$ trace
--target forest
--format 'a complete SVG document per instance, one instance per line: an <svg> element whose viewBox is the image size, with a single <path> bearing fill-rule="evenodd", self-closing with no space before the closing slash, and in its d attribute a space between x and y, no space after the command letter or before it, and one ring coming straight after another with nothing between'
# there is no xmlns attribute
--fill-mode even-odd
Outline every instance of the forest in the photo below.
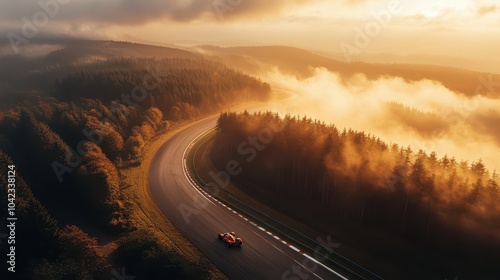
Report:
<svg viewBox="0 0 500 280"><path fill-rule="evenodd" d="M7 166L15 164L17 171L18 258L15 266L22 268L17 275L19 279L113 279L112 269L127 266L127 272L139 279L150 279L161 275L170 279L197 279L207 277L207 268L182 257L165 246L162 241L147 229L138 228L129 218L127 207L128 201L122 194L123 184L119 174L120 168L140 164L146 143L156 135L170 130L177 124L198 118L239 102L267 100L270 93L270 86L254 78L220 64L193 55L153 58L146 54L123 55L77 56L73 58L61 49L42 58L30 59L17 56L1 57L2 61L22 61L22 67L12 69L9 77L2 81L0 121L0 199L7 201ZM114 241L116 248L110 253L90 232ZM2 208L2 216L7 217L7 208Z"/></svg>
<svg viewBox="0 0 500 280"><path fill-rule="evenodd" d="M499 256L500 235L499 174L494 170L488 170L482 160L471 162L457 159L450 155L439 156L434 152L429 153L385 142L373 135L349 129L343 129L304 117L286 116L282 118L276 114L268 112L238 114L228 112L220 114L210 156L217 168L224 168L229 160L236 160L242 168L241 174L231 178L237 186L257 199L296 219L326 232L336 232L350 229L349 236L366 236L365 232L382 232L385 237L370 236L371 244L363 248L381 258L388 258L391 252L400 250L389 239L410 242L425 250L425 258L438 262L453 259L465 269L472 269L462 275L480 275L489 280ZM249 139L258 139L253 153L249 153ZM392 262L397 263L407 253L393 254ZM426 266L425 261L421 260L419 265Z"/></svg>

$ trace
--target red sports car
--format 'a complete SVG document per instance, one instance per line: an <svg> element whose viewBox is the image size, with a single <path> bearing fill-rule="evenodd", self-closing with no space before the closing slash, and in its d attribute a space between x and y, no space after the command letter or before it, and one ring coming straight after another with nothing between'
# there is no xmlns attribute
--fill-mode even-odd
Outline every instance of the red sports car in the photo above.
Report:
<svg viewBox="0 0 500 280"><path fill-rule="evenodd" d="M227 232L225 233L221 233L217 236L219 236L219 239L223 240L226 244L227 247L237 246L241 246L243 241L241 238L237 238L235 235L235 232Z"/></svg>

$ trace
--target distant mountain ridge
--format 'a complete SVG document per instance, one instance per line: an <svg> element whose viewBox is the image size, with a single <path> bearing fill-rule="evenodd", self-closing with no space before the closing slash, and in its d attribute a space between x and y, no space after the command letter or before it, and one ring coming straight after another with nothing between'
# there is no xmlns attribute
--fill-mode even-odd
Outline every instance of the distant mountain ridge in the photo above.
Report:
<svg viewBox="0 0 500 280"><path fill-rule="evenodd" d="M178 48L126 42L107 41L71 40L52 40L48 44L59 44L65 47L54 51L35 63L61 64L70 63L89 57L97 58L128 57L185 58L191 59L203 57L220 61L230 67L252 74L259 74L275 67L284 73L295 75L302 78L312 75L314 68L321 67L340 74L341 78L348 79L358 73L364 73L368 79L374 80L386 76L400 77L410 82L426 79L438 81L451 90L469 96L483 95L492 96L500 96L499 92L492 91L492 86L484 83L491 81L500 81L500 75L468 70L447 66L441 66L425 64L428 59L423 59L421 64L395 63L345 62L324 54L293 47L280 46L234 47L200 46L189 48ZM1 64L7 60L19 60L15 67L21 70L28 60L15 56L0 57L0 74L8 78L12 69L2 69ZM408 58L408 60L418 60L418 56ZM30 69L31 62L26 66L26 70ZM387 55L389 61L391 57L398 57L393 55ZM377 62L381 60L373 58Z"/></svg>
<svg viewBox="0 0 500 280"><path fill-rule="evenodd" d="M232 66L245 71L261 71L266 67L278 67L280 71L303 78L312 75L314 67L323 67L331 71L339 73L342 78L347 79L358 73L363 73L371 80L386 76L400 77L410 82L426 79L438 81L451 90L469 96L483 95L494 96L500 96L500 92L491 92L492 87L484 84L488 80L500 81L500 75L460 69L451 67L421 64L400 64L353 62L345 62L325 57L309 51L292 47L274 46L248 47L235 47L223 48L211 46L201 46L193 49L220 59L226 64L232 63Z"/></svg>

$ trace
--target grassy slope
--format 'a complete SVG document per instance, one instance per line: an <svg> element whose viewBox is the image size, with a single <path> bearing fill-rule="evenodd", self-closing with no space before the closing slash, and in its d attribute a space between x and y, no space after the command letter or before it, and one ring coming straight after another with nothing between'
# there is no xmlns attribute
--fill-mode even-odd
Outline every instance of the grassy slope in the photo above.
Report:
<svg viewBox="0 0 500 280"><path fill-rule="evenodd" d="M150 141L146 146L143 160L139 166L125 168L120 171L120 175L124 185L130 186L123 192L128 201L132 202L130 206L131 219L135 226L139 228L153 230L157 235L168 247L173 249L178 252L181 256L194 262L202 266L209 267L209 271L212 279L228 279L213 264L192 244L186 239L164 215L157 207L150 194L148 184L148 176L152 159L163 144L170 138L178 132L188 126L189 123L184 123L175 126L173 129L160 134Z"/></svg>

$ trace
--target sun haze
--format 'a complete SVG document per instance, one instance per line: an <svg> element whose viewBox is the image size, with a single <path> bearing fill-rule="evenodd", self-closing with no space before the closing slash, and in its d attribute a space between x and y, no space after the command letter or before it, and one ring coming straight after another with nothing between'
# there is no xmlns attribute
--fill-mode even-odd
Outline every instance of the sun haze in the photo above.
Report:
<svg viewBox="0 0 500 280"><path fill-rule="evenodd" d="M439 1L379 0L333 1L319 0L269 1L257 0L163 1L157 0L138 3L134 1L94 1L72 0L60 6L60 10L40 32L67 36L163 43L235 45L289 45L336 54L342 53L342 43L353 44L358 29L363 30L382 13L392 6L397 6L380 30L371 30L378 36L370 39L369 45L362 48L362 54L379 53L388 53L402 55L416 54L443 55L485 61L497 59L495 51L500 48L500 6L498 1L480 0ZM0 12L1 33L12 31L21 32L24 16L29 20L40 8L36 1L2 1Z"/></svg>

